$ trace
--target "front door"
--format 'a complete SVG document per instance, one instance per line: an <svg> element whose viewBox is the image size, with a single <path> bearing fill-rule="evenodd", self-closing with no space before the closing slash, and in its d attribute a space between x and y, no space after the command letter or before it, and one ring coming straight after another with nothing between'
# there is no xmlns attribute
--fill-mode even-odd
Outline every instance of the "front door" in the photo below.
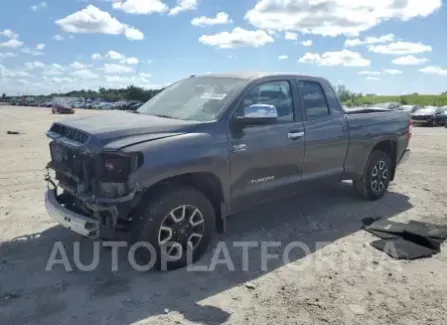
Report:
<svg viewBox="0 0 447 325"><path fill-rule="evenodd" d="M304 156L304 127L299 109L298 91L292 87L294 81L282 79L255 84L246 92L242 101L237 109L235 114L242 114L244 107L258 103L274 105L278 112L278 123L274 125L260 125L246 126L243 131L237 134L230 132L230 149L232 210L234 211L250 207L264 201L282 196L289 186L300 181Z"/></svg>

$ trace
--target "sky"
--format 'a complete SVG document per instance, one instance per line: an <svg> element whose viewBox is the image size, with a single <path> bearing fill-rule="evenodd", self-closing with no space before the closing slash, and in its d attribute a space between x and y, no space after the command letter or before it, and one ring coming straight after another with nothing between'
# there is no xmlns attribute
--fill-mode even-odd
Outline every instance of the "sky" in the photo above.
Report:
<svg viewBox="0 0 447 325"><path fill-rule="evenodd" d="M447 90L447 0L193 0L21 0L17 1L2 1L0 13L0 92L10 95L43 94L81 89L116 88L132 84L146 88L159 88L190 75L234 71L254 71L283 72L321 76L330 80L334 85L343 84L354 92L394 95L411 93L438 94Z"/></svg>

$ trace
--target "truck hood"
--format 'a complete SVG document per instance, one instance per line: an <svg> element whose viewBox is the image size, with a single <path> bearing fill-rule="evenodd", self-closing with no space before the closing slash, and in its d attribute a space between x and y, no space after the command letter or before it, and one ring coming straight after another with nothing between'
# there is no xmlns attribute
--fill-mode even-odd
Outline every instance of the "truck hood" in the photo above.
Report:
<svg viewBox="0 0 447 325"><path fill-rule="evenodd" d="M80 131L88 135L88 141L82 145L89 151L101 148L108 150L116 150L133 144L191 132L196 128L199 122L173 119L142 114L138 114L122 111L107 111L93 116L65 119L59 122L54 123L50 131L57 129L55 126L61 126Z"/></svg>

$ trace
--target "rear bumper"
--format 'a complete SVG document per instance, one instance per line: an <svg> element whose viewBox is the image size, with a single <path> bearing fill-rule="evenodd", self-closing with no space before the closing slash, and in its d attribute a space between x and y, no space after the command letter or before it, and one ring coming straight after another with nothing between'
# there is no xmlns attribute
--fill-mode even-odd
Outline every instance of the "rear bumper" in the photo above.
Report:
<svg viewBox="0 0 447 325"><path fill-rule="evenodd" d="M45 206L48 213L53 219L60 223L64 227L84 236L94 239L99 236L99 221L82 215L69 210L61 205L56 198L56 194L55 190L50 189L46 191L45 200Z"/></svg>
<svg viewBox="0 0 447 325"><path fill-rule="evenodd" d="M402 164L406 163L409 158L410 154L410 149L405 149L399 160L398 165L402 165Z"/></svg>

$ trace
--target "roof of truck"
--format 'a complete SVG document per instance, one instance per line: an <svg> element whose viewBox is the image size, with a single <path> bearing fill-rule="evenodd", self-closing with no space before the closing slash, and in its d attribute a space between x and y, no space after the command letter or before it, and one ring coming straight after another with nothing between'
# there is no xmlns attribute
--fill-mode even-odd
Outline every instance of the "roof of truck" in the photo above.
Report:
<svg viewBox="0 0 447 325"><path fill-rule="evenodd" d="M256 79L264 77L282 77L280 76L287 77L301 77L317 79L324 79L319 77L289 73L268 72L254 71L234 71L236 72L218 73L213 73L202 75L200 76L207 77L233 78L249 80Z"/></svg>

